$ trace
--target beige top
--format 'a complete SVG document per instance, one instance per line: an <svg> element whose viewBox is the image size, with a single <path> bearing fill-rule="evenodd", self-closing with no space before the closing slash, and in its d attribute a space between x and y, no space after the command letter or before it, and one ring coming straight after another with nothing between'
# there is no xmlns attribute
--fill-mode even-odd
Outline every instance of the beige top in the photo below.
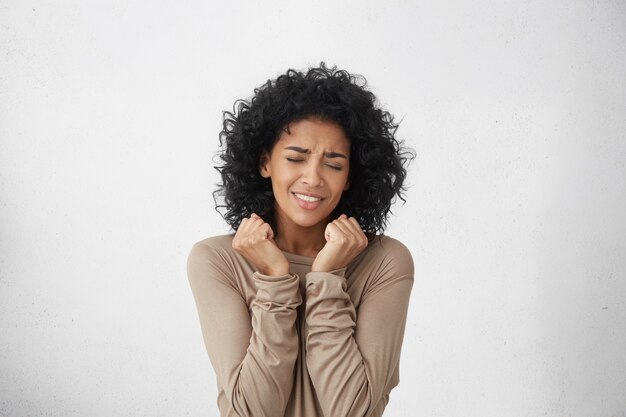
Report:
<svg viewBox="0 0 626 417"><path fill-rule="evenodd" d="M399 383L399 361L414 270L412 258L405 245L390 237L379 234L347 267L329 272L310 272L314 258L284 252L290 266L290 273L282 276L267 276L255 271L255 266L231 248L233 235L223 235L202 240L194 245L188 259L188 276L197 306L206 348L217 378L218 404L222 417L242 416L259 417L305 417L381 416L389 399L389 392Z"/></svg>

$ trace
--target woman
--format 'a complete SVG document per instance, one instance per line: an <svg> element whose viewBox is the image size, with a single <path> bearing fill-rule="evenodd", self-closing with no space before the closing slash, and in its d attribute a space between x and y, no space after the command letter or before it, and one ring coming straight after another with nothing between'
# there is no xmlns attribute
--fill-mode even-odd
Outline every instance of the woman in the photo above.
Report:
<svg viewBox="0 0 626 417"><path fill-rule="evenodd" d="M225 219L236 233L204 239L194 245L188 260L188 275L197 306L206 347L217 378L219 408L222 416L304 416L308 417L381 416L393 387L399 383L399 360L413 275L413 263L408 249L400 242L382 234L392 201L401 196L409 157L394 136L397 126L390 114L377 108L374 95L365 89L364 79L322 64L303 73L291 70L258 88L250 101L240 101L232 113L226 111L220 141L224 148L219 169L223 182L214 196L224 198Z"/></svg>

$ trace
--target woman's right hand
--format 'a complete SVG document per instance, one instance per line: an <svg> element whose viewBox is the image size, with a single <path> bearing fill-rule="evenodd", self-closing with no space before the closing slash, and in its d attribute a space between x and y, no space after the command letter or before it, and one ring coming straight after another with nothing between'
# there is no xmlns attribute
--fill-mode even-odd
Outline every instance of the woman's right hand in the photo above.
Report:
<svg viewBox="0 0 626 417"><path fill-rule="evenodd" d="M239 227L233 239L232 245L233 249L239 253L255 265L258 271L262 274L272 276L286 275L289 271L289 265L285 256L273 240L274 234L269 224L263 221L257 214L253 213L249 218L244 218L241 222Z"/></svg>

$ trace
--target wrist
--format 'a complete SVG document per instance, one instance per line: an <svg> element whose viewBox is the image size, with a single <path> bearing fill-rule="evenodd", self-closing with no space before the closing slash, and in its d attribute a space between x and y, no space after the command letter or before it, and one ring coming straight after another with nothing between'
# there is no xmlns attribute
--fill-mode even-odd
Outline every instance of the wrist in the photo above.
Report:
<svg viewBox="0 0 626 417"><path fill-rule="evenodd" d="M331 266L332 265L317 264L314 262L312 266L311 272L329 272L335 269L339 269Z"/></svg>
<svg viewBox="0 0 626 417"><path fill-rule="evenodd" d="M259 268L259 272L262 274L269 276L280 276L285 275L289 273L289 267L288 263L286 264L268 266L261 268Z"/></svg>

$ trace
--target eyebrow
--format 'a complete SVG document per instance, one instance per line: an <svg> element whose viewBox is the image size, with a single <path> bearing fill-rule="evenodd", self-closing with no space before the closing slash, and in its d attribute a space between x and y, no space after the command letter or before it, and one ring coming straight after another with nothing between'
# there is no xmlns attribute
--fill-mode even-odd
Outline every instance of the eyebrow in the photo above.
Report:
<svg viewBox="0 0 626 417"><path fill-rule="evenodd" d="M346 155L340 153L334 152L326 152L325 151L324 156L328 158L341 158L348 159ZM292 150L300 153L309 154L310 150L308 149L295 146L288 146L290 147L286 147L283 149Z"/></svg>

